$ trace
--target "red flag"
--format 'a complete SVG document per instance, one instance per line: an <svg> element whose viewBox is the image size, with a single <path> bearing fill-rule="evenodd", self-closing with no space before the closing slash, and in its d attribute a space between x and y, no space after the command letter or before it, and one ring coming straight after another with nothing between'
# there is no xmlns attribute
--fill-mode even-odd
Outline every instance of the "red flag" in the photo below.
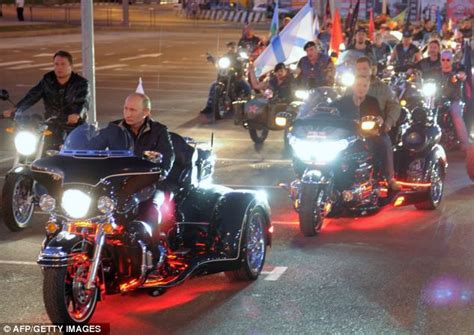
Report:
<svg viewBox="0 0 474 335"><path fill-rule="evenodd" d="M343 41L343 37L341 25L341 21L339 11L337 8L334 13L332 25L331 39L330 44L330 49L335 52L339 54L339 48L341 43L342 45Z"/></svg>
<svg viewBox="0 0 474 335"><path fill-rule="evenodd" d="M350 6L348 10L348 13L346 17L344 28L345 31L347 32L350 28L353 12L352 4L352 0L350 2Z"/></svg>
<svg viewBox="0 0 474 335"><path fill-rule="evenodd" d="M375 25L373 17L373 9L370 9L369 27L368 33L368 37L373 43L375 40Z"/></svg>

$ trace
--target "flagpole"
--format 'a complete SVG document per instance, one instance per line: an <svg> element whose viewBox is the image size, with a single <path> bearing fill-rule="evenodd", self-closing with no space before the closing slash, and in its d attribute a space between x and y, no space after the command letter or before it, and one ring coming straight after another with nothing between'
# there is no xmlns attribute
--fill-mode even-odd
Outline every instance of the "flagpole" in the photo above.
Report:
<svg viewBox="0 0 474 335"><path fill-rule="evenodd" d="M387 0L382 0L382 14L386 15L387 13Z"/></svg>

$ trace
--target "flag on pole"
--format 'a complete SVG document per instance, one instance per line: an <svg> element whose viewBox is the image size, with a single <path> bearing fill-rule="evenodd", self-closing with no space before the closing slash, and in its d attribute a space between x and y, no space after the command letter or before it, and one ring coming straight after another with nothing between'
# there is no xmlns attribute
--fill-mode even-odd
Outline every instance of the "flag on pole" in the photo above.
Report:
<svg viewBox="0 0 474 335"><path fill-rule="evenodd" d="M470 43L468 39L464 40L463 53L463 59L462 64L464 65L466 76L463 89L464 89L464 95L466 106L466 113L465 118L467 122L467 129L470 134L472 127L474 119L473 118L474 107L473 90L473 79L471 57L471 53L472 51Z"/></svg>
<svg viewBox="0 0 474 335"><path fill-rule="evenodd" d="M344 31L348 31L350 29L350 25L353 13L352 2L352 0L350 2L349 10L348 8L348 13L346 17L344 27Z"/></svg>
<svg viewBox="0 0 474 335"><path fill-rule="evenodd" d="M138 85L136 89L136 93L143 94L145 94L142 81L142 79L140 76Z"/></svg>
<svg viewBox="0 0 474 335"><path fill-rule="evenodd" d="M276 36L278 35L279 27L279 9L278 0L275 3L275 5L272 20L270 30L270 41Z"/></svg>
<svg viewBox="0 0 474 335"><path fill-rule="evenodd" d="M360 0L358 0L355 6L354 11L351 17L351 21L350 23L348 39L347 44L350 45L352 41L357 24L359 13L360 4Z"/></svg>
<svg viewBox="0 0 474 335"><path fill-rule="evenodd" d="M373 8L371 9L370 10L369 25L368 33L368 37L373 43L375 40L375 25L373 15Z"/></svg>
<svg viewBox="0 0 474 335"><path fill-rule="evenodd" d="M306 42L315 40L313 25L314 24L313 15L313 9L308 1L284 28L271 42L263 52L258 57L254 62L256 75L259 76L272 70L277 63L281 62L290 63L298 61L306 54L303 48Z"/></svg>
<svg viewBox="0 0 474 335"><path fill-rule="evenodd" d="M320 30L319 19L317 13L314 16L314 21L313 28L314 34L316 37L319 36Z"/></svg>
<svg viewBox="0 0 474 335"><path fill-rule="evenodd" d="M439 34L441 32L442 28L442 20L441 11L439 7L437 7L436 12L436 30Z"/></svg>
<svg viewBox="0 0 474 335"><path fill-rule="evenodd" d="M324 18L323 23L323 25L327 25L325 24L330 20L332 16L331 13L330 0L327 0L326 5Z"/></svg>
<svg viewBox="0 0 474 335"><path fill-rule="evenodd" d="M389 19L389 21L394 22L396 22L400 28L402 26L406 18L407 9L406 9L400 13L392 19Z"/></svg>
<svg viewBox="0 0 474 335"><path fill-rule="evenodd" d="M336 9L333 18L331 37L330 45L330 49L335 52L339 53L340 46L343 42L343 38L341 25L341 21L339 11L340 10Z"/></svg>

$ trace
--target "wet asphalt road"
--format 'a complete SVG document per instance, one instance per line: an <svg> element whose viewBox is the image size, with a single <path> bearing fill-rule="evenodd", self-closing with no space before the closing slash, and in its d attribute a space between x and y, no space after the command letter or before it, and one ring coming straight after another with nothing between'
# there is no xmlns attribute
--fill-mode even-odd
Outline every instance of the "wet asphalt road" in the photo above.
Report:
<svg viewBox="0 0 474 335"><path fill-rule="evenodd" d="M142 77L146 93L152 98L155 118L180 134L206 141L215 133L215 148L218 159L214 182L241 188L265 189L270 200L275 228L273 247L269 251L264 275L254 283L230 283L223 274L197 278L169 291L161 297L153 298L142 292L121 296L108 296L98 306L92 321L111 323L112 334L295 334L470 334L474 332L474 254L472 248L474 237L472 200L474 189L464 170L463 158L458 154L451 154L444 200L440 208L432 212L418 211L413 207L385 209L377 215L363 218L328 220L320 235L314 238L304 238L299 231L295 214L285 192L276 187L278 182L290 182L293 176L290 162L282 157L282 133L272 133L262 149L255 149L246 131L227 120L214 125L200 125L195 117L205 102L209 83L216 77L214 67L205 61L205 53L223 49L225 41L238 38L238 30L212 31L206 33L192 32L182 33L137 32L133 33L103 33L96 35L96 67L107 67L97 71L97 101L99 121L104 122L119 118L124 97L136 88L138 77ZM43 235L44 215L36 214L33 227L19 233L10 233L0 221L0 322L49 322L42 303L42 274L35 262ZM45 72L52 53L60 48L72 51L74 56L80 58L80 36L61 36L61 45L57 38L46 37L3 39L0 45L0 87L8 89L15 101ZM0 171L2 176L11 164L11 142L2 130L0 137ZM276 267L287 269L277 280L265 280ZM9 121L0 121L0 128L5 128Z"/></svg>

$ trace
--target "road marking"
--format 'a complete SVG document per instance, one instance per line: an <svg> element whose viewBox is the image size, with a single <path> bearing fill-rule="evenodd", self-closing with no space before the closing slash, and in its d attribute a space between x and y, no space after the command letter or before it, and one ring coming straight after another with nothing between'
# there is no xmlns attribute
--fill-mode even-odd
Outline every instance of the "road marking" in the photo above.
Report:
<svg viewBox="0 0 474 335"><path fill-rule="evenodd" d="M13 155L12 157L8 157L1 159L0 160L0 164L3 163L8 162L14 159Z"/></svg>
<svg viewBox="0 0 474 335"><path fill-rule="evenodd" d="M0 264L20 265L33 265L37 266L39 265L35 262L21 261L14 261L0 260Z"/></svg>
<svg viewBox="0 0 474 335"><path fill-rule="evenodd" d="M266 271L262 271L261 274L267 275L264 280L271 281L277 281L284 273L288 268L289 267L277 266L270 272Z"/></svg>
<svg viewBox="0 0 474 335"><path fill-rule="evenodd" d="M97 67L95 69L96 71L109 69L113 69L120 68L128 66L124 64L115 64L113 65L109 65Z"/></svg>
<svg viewBox="0 0 474 335"><path fill-rule="evenodd" d="M8 66L22 64L31 63L34 61L27 60L29 61L23 60L22 61L18 61L8 62L0 63L0 66ZM50 62L49 64L51 64Z"/></svg>
<svg viewBox="0 0 474 335"><path fill-rule="evenodd" d="M50 61L49 63L33 64L25 65L21 65L13 67L6 68L8 69L6 70L21 70L25 69L41 67L45 66L50 65L50 68L47 69L52 70L53 66Z"/></svg>
<svg viewBox="0 0 474 335"><path fill-rule="evenodd" d="M258 163L290 163L291 161L292 160L286 159L287 160L281 159L262 159L254 158L256 159L237 158L218 158L215 160L220 161L240 162L245 162L257 164Z"/></svg>
<svg viewBox="0 0 474 335"><path fill-rule="evenodd" d="M110 56L115 55L115 52L109 52L111 53L106 53L105 56Z"/></svg>
<svg viewBox="0 0 474 335"><path fill-rule="evenodd" d="M41 54L37 54L32 57L38 58L36 57L51 57L51 59L54 55L54 53L39 53Z"/></svg>
<svg viewBox="0 0 474 335"><path fill-rule="evenodd" d="M282 189L282 188L276 185L257 185L239 184L225 184L223 185L230 188L243 189Z"/></svg>
<svg viewBox="0 0 474 335"><path fill-rule="evenodd" d="M120 61L126 61L139 59L148 58L156 58L162 55L162 53L157 53L153 54L146 54L137 56L122 58L118 60Z"/></svg>

